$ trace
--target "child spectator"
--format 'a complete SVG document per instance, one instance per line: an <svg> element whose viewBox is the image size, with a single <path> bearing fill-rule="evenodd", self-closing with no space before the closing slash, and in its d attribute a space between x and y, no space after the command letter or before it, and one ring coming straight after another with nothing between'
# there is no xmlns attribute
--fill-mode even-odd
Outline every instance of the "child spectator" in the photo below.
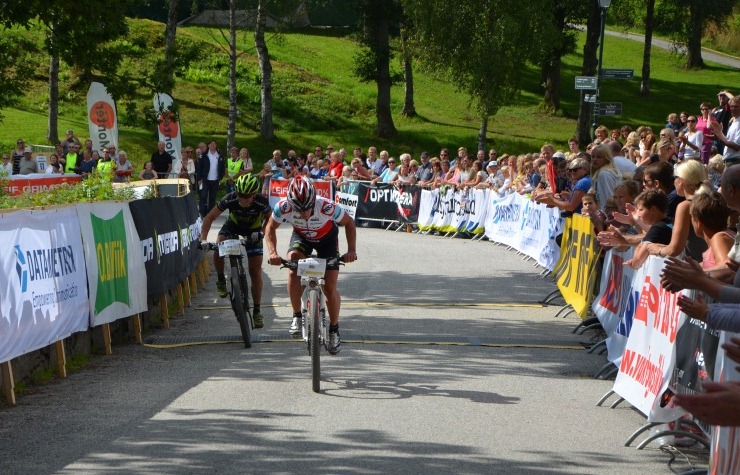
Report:
<svg viewBox="0 0 740 475"><path fill-rule="evenodd" d="M144 165L144 169L140 172L139 177L140 180L151 180L157 178L157 173L153 169L153 161L147 161Z"/></svg>
<svg viewBox="0 0 740 475"><path fill-rule="evenodd" d="M650 226L645 236L637 247L634 254L633 258L624 264L636 269L639 268L649 255L648 244L658 244L667 245L671 242L672 232L672 225L666 214L668 206L667 196L661 190L647 190L639 195L635 200L635 203L637 219L646 225Z"/></svg>
<svg viewBox="0 0 740 475"><path fill-rule="evenodd" d="M730 250L734 244L735 232L726 228L730 212L722 196L716 191L696 195L693 199L691 205L691 222L696 234L704 240L708 248L702 255L702 267L707 271L724 269Z"/></svg>
<svg viewBox="0 0 740 475"><path fill-rule="evenodd" d="M582 215L590 218L594 226L594 231L597 233L604 231L606 228L606 224L607 217L601 210L595 193L589 191L589 192L582 196L582 206L581 213Z"/></svg>
<svg viewBox="0 0 740 475"><path fill-rule="evenodd" d="M721 176L724 171L725 167L722 154L717 154L710 158L707 166L708 178L709 182L715 190L718 190L720 185Z"/></svg>

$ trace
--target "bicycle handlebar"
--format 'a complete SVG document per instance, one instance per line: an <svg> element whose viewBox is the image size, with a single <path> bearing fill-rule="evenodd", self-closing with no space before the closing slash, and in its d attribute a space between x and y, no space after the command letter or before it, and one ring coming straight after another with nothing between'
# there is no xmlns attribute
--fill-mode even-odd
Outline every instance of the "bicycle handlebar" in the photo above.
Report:
<svg viewBox="0 0 740 475"><path fill-rule="evenodd" d="M292 270L296 270L298 266L298 260L287 260L281 257L281 268L287 268ZM327 266L332 266L337 264L344 265L344 259L345 255L335 257L327 260Z"/></svg>

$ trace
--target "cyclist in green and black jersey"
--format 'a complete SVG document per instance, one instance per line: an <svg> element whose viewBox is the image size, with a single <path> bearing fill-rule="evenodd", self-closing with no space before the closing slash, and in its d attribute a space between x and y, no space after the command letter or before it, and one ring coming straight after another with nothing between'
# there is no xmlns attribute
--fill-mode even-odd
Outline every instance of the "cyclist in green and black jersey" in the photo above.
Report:
<svg viewBox="0 0 740 475"><path fill-rule="evenodd" d="M229 217L219 232L217 242L223 241L227 239L237 239L241 235L249 241L247 247L248 269L252 283L251 290L254 309L252 314L255 328L260 328L264 325L260 307L263 283L262 272L263 250L263 230L271 211L268 199L259 194L262 186L261 178L250 173L239 177L234 183L235 191L226 195L222 200L218 201L212 210L204 217L201 234L201 241L206 241L208 233L214 220L225 210L229 209ZM213 252L213 258L217 276L217 291L220 297L224 298L228 296L224 271L224 258Z"/></svg>

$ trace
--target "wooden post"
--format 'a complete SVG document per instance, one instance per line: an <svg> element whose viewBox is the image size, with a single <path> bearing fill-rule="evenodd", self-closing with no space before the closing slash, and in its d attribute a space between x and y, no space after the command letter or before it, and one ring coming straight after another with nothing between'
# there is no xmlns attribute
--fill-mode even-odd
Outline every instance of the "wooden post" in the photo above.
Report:
<svg viewBox="0 0 740 475"><path fill-rule="evenodd" d="M185 314L185 306L183 292L183 287L182 283L178 283L176 289L176 293L178 304L179 310L180 308L180 313L184 318Z"/></svg>
<svg viewBox="0 0 740 475"><path fill-rule="evenodd" d="M190 284L189 277L186 277L182 284L185 302L185 304L189 307L193 306L192 305L190 288Z"/></svg>
<svg viewBox="0 0 740 475"><path fill-rule="evenodd" d="M3 389L6 395L6 401L11 405L16 405L16 400L14 388L14 383L12 367L10 361L6 361L8 362L0 363L0 372L2 373L3 383Z"/></svg>
<svg viewBox="0 0 740 475"><path fill-rule="evenodd" d="M203 265L199 265L198 268L198 276L200 279L201 289L205 290L206 286L206 276L205 272L204 267Z"/></svg>
<svg viewBox="0 0 740 475"><path fill-rule="evenodd" d="M167 300L166 293L160 297L160 314L162 319L163 327L166 329L170 329L169 318Z"/></svg>
<svg viewBox="0 0 740 475"><path fill-rule="evenodd" d="M107 323L102 325L102 329L105 349L105 355L111 355L112 353L111 339L110 324Z"/></svg>
<svg viewBox="0 0 740 475"><path fill-rule="evenodd" d="M204 269L206 272L206 277L209 278L210 278L211 272L211 265L210 267L209 262L207 259L203 259L202 262Z"/></svg>
<svg viewBox="0 0 740 475"><path fill-rule="evenodd" d="M134 334L135 340L138 344L142 344L142 336L141 321L140 314L137 313L131 317L133 321Z"/></svg>
<svg viewBox="0 0 740 475"><path fill-rule="evenodd" d="M66 363L66 356L63 339L54 343L55 348L55 352L57 361L57 373L59 377L63 378L67 378Z"/></svg>
<svg viewBox="0 0 740 475"><path fill-rule="evenodd" d="M196 277L197 271L197 267L190 275L190 290L192 295L195 296L197 295L197 275Z"/></svg>

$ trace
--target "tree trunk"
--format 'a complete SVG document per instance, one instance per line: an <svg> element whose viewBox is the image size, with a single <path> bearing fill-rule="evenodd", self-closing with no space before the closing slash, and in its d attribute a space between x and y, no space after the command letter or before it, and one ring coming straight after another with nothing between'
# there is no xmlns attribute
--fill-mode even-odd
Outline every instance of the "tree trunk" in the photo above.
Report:
<svg viewBox="0 0 740 475"><path fill-rule="evenodd" d="M543 99L546 110L555 111L560 109L560 98L561 92L560 81L563 50L562 45L550 51L542 66L541 77L541 82L544 86L544 94ZM565 14L562 8L556 8L554 15L554 19L557 30L562 37L565 33L564 30L566 25Z"/></svg>
<svg viewBox="0 0 740 475"><path fill-rule="evenodd" d="M600 9L597 2L593 0L587 21L586 40L584 47L584 55L582 71L582 76L595 76L597 72L597 50L599 42L600 28ZM585 102L585 92L581 93L578 121L576 133L580 146L584 147L591 142L591 131L593 116L593 103ZM589 95L596 91L588 91Z"/></svg>
<svg viewBox="0 0 740 475"><path fill-rule="evenodd" d="M703 32L702 26L704 22L704 18L703 5L698 2L691 2L689 8L690 12L689 27L687 42L687 49L686 68L702 68L705 66L701 52L701 40Z"/></svg>
<svg viewBox="0 0 740 475"><path fill-rule="evenodd" d="M401 114L406 117L412 117L416 116L416 112L414 102L414 95L413 72L411 55L407 43L407 33L404 27L401 31L401 37L404 62L404 85L405 89L404 104Z"/></svg>
<svg viewBox="0 0 740 475"><path fill-rule="evenodd" d="M46 137L47 141L51 144L55 144L59 142L58 129L58 114L59 92L59 70L60 64L56 46L55 21L50 24L49 35L50 66L49 71L49 98L48 121L48 125Z"/></svg>
<svg viewBox="0 0 740 475"><path fill-rule="evenodd" d="M481 114L481 121L478 134L478 145L477 150L484 150L488 147L486 145L487 139L487 129L489 118L489 114L485 112Z"/></svg>
<svg viewBox="0 0 740 475"><path fill-rule="evenodd" d="M651 48L654 20L654 14L655 0L647 0L645 26L645 36L643 56L642 75L640 86L640 96L648 96L650 92Z"/></svg>
<svg viewBox="0 0 740 475"><path fill-rule="evenodd" d="M271 81L272 69L267 48L264 37L264 33L266 25L266 0L260 0L258 4L258 13L255 31L255 46L257 50L261 80L261 134L264 139L271 142L275 139L272 115L272 85Z"/></svg>
<svg viewBox="0 0 740 475"><path fill-rule="evenodd" d="M236 14L237 4L237 0L230 0L229 11L229 107L228 118L227 141L227 150L234 146L235 142L236 117L237 113L237 80L236 76L237 60L236 28L237 24Z"/></svg>
<svg viewBox="0 0 740 475"><path fill-rule="evenodd" d="M169 0L168 11L168 16L165 33L165 69L164 74L166 78L164 86L164 91L171 96L175 81L174 76L174 72L175 44L178 14L179 0Z"/></svg>
<svg viewBox="0 0 740 475"><path fill-rule="evenodd" d="M377 133L381 138L391 138L397 136L397 131L394 125L391 110L391 90L392 82L390 74L389 20L386 15L381 15L378 26L375 32L376 49L377 53L376 58L377 79L376 81L378 90L376 103Z"/></svg>

